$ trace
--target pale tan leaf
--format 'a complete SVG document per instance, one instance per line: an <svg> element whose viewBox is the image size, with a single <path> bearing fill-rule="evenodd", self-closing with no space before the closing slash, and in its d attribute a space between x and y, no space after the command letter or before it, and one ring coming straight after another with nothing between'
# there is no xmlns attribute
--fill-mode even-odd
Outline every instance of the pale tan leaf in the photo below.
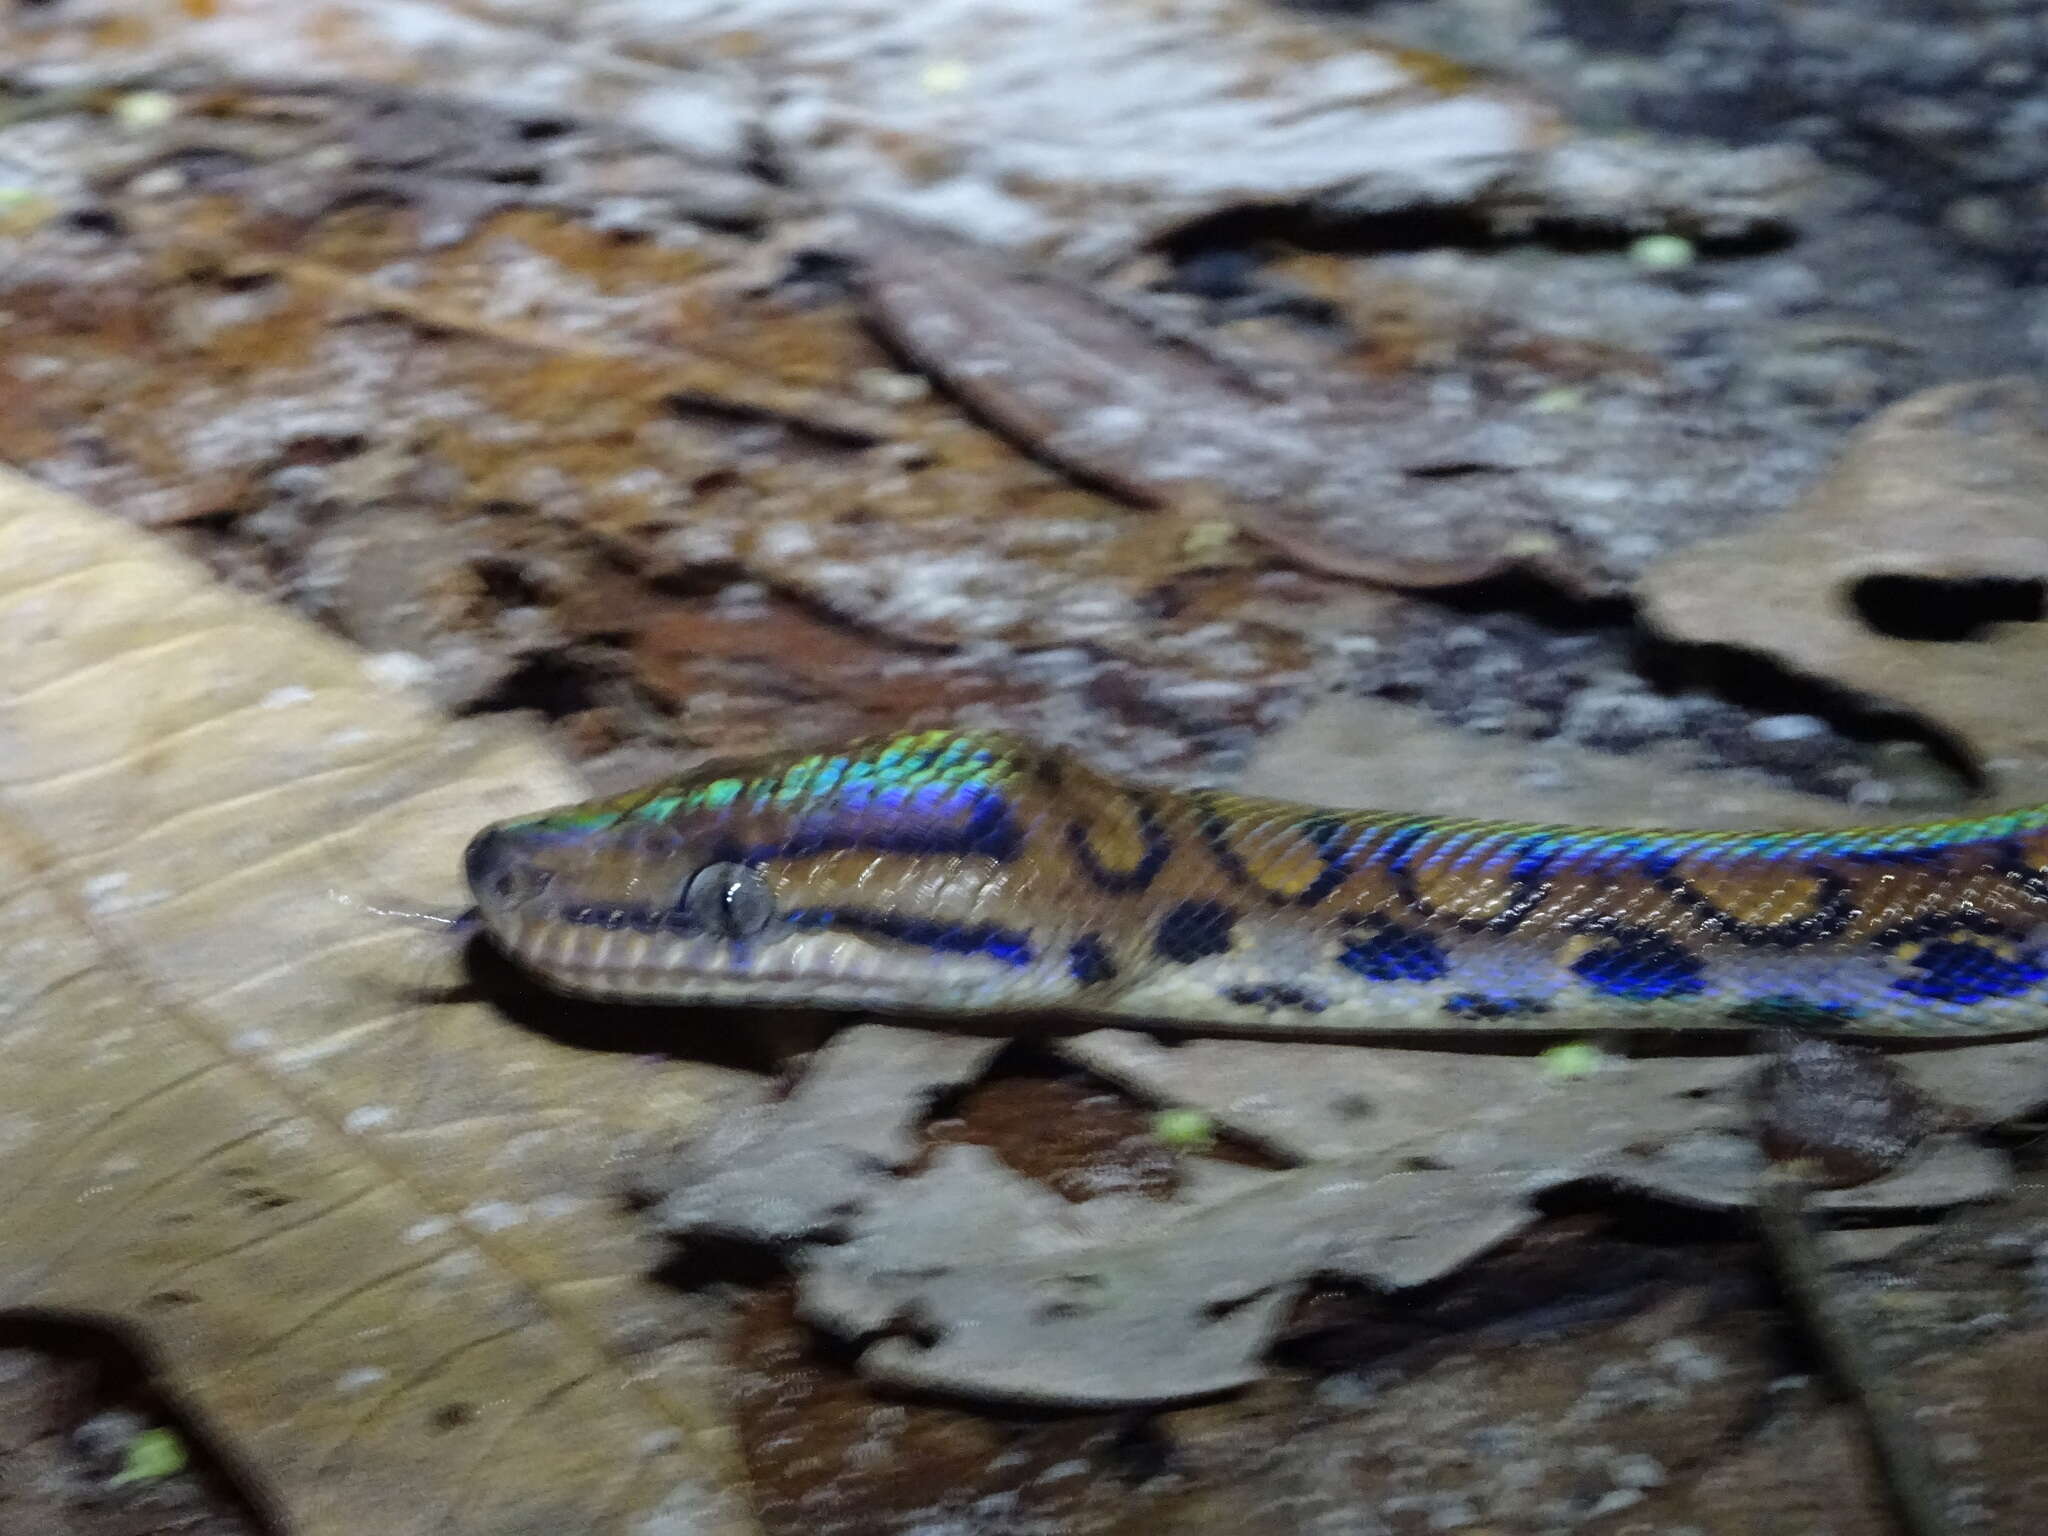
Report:
<svg viewBox="0 0 2048 1536"><path fill-rule="evenodd" d="M1319 804L1507 820L1640 826L1738 827L1860 825L1873 820L1873 808L1784 788L1756 773L1704 770L1668 750L1615 755L1561 740L1539 742L1456 729L1430 721L1412 708L1341 694L1323 701L1262 742L1236 784L1243 792ZM1901 778L1891 788L1895 805L1925 805L1929 815L1948 808L1955 789L1929 775Z"/></svg>
<svg viewBox="0 0 2048 1536"><path fill-rule="evenodd" d="M360 656L249 599L226 593L156 543L0 471L0 974L1 1308L60 1308L131 1322L149 1342L171 1387L223 1438L298 1536L538 1536L568 1531L674 1536L750 1529L731 1446L678 1300L643 1279L649 1260L609 1194L615 1160L691 1121L729 1085L715 1070L576 1050L524 1031L480 1004L421 1002L417 991L453 954L337 899L397 892L426 903L458 901L457 854L474 824L574 792L569 776L517 733L455 735L427 709L379 682Z"/></svg>
<svg viewBox="0 0 2048 1536"><path fill-rule="evenodd" d="M1806 677L1815 678L1928 721L1978 761L2001 800L2048 797L2048 625L2020 622L1989 625L1958 638L1899 637L1872 623L1871 603L1885 592L1873 582L2041 583L2048 580L2048 402L2030 381L2004 379L1941 386L1901 402L1862 427L1833 471L1792 511L1744 533L1684 550L1650 572L1642 587L1645 620L1671 639L1755 651ZM1894 586L1898 608L1926 608L1931 589Z"/></svg>

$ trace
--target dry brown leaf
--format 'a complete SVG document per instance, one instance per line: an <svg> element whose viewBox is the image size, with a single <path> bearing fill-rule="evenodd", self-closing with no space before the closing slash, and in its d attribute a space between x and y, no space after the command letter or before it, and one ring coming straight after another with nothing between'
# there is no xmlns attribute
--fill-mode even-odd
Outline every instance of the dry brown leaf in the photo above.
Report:
<svg viewBox="0 0 2048 1536"><path fill-rule="evenodd" d="M1645 620L1670 639L1757 652L1804 676L1853 691L1878 707L1910 712L1946 734L1982 767L1999 800L2048 798L2048 625L1998 623L1977 639L1905 639L1881 632L1857 605L1884 594L1871 583L1903 577L1929 586L1894 588L1894 608L1933 605L1935 583L2040 583L2048 577L2048 406L2038 386L2016 378L1941 386L1914 396L1873 419L1850 443L1837 466L1793 511L1742 534L1686 549L1651 571L1641 588Z"/></svg>
<svg viewBox="0 0 2048 1536"><path fill-rule="evenodd" d="M158 545L9 474L0 478L0 644L10 662L0 706L0 1051L0 1174L6 1186L0 1308L65 1308L139 1327L167 1379L269 1494L295 1536L552 1536L567 1530L662 1536L750 1529L731 1444L676 1298L644 1279L648 1259L607 1188L613 1160L697 1117L731 1085L719 1071L575 1050L519 1028L483 1005L419 1002L416 989L453 956L339 901L396 891L425 902L457 898L456 860L466 832L490 817L573 793L569 776L518 735L456 738L423 707L379 684L359 655L209 581Z"/></svg>
<svg viewBox="0 0 2048 1536"><path fill-rule="evenodd" d="M871 313L892 341L980 415L1042 455L1142 506L1208 514L1316 573L1395 586L1428 587L1470 583L1558 547L1532 528L1522 510L1504 497L1473 527L1443 515L1445 478L1409 479L1393 457L1361 442L1335 415L1333 402L1309 391L1283 398L1264 393L1194 348L1156 337L1080 288L1020 268L1003 256L873 215L863 220L856 243ZM1356 511L1333 533L1313 512L1328 505L1340 499Z"/></svg>
<svg viewBox="0 0 2048 1536"><path fill-rule="evenodd" d="M1025 458L896 371L847 303L790 264L787 232L765 242L688 220L646 192L639 160L600 134L574 129L521 149L514 118L436 182L435 198L488 194L451 233L384 141L408 104L387 92L280 88L172 91L182 116L123 136L120 163L64 205L105 206L120 233L87 237L55 220L0 266L10 345L0 377L0 458L141 522L167 523L236 572L372 644L420 655L445 702L541 698L579 750L602 751L636 736L687 751L776 746L959 718L962 711L1154 762L1187 756L1189 741L1253 729L1305 674L1303 642L1231 609L1160 617L1159 587L1206 558L1181 539L1129 540L1132 530L1173 532ZM488 573L449 572L476 600L407 583L400 626L346 579L350 547L407 518L436 525L415 536ZM456 173L498 153L536 155L535 208L500 208L506 189ZM75 115L45 123L67 165L108 139L102 119ZM742 627L756 624L817 664L753 663ZM394 177L376 199L351 196L366 176ZM566 686L530 690L528 661ZM399 557L380 543L363 578ZM650 238L616 239L620 217ZM895 439L868 445L861 424Z"/></svg>

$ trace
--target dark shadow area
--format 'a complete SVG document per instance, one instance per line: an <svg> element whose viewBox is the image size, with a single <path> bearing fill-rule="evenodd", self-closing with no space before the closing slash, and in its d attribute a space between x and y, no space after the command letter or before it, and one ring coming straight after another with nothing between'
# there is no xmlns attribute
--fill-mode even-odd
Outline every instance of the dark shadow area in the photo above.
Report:
<svg viewBox="0 0 2048 1536"><path fill-rule="evenodd" d="M1535 221L1526 232L1508 234L1468 210L1423 208L1339 217L1304 203L1236 206L1184 225L1156 242L1156 247L1177 266L1207 252L1258 251L1281 246L1337 255L1410 254L1442 249L1487 253L1532 246L1567 253L1595 253L1627 249L1639 232L1548 219ZM1694 251L1702 259L1751 257L1783 250L1795 242L1791 229L1766 227L1738 238L1694 238Z"/></svg>
<svg viewBox="0 0 2048 1536"><path fill-rule="evenodd" d="M40 1434L59 1436L74 1446L81 1463L91 1459L85 1447L77 1444L81 1430L98 1416L122 1412L144 1426L168 1428L180 1441L188 1457L183 1475L195 1479L213 1516L209 1531L227 1525L257 1536L291 1536L280 1512L263 1493L251 1469L243 1468L201 1422L159 1385L159 1370L144 1339L116 1322L62 1310L0 1310L0 1351L27 1351L49 1362L53 1389L45 1405ZM33 1437L30 1426L11 1416L8 1428L24 1444ZM0 1508L0 1528L25 1531L28 1527L9 1525L7 1511Z"/></svg>
<svg viewBox="0 0 2048 1536"><path fill-rule="evenodd" d="M1981 640L1999 624L2039 622L2043 617L2044 583L2038 579L1988 577L1942 578L1911 575L1870 576L1855 584L1849 598L1859 617L1874 630L1892 638L1915 641L1962 642Z"/></svg>
<svg viewBox="0 0 2048 1536"><path fill-rule="evenodd" d="M480 714L519 710L532 710L551 720L558 720L590 710L600 702L601 685L608 680L601 669L571 654L542 652L528 658L486 694L464 706L463 714Z"/></svg>
<svg viewBox="0 0 2048 1536"><path fill-rule="evenodd" d="M664 403L680 419L706 421L722 425L765 425L779 428L838 451L858 452L875 446L880 438L850 426L794 415L706 393L678 391L669 395Z"/></svg>
<svg viewBox="0 0 2048 1536"><path fill-rule="evenodd" d="M1625 596L1590 596L1574 591L1536 571L1515 567L1475 582L1433 589L1427 595L1431 601L1460 614L1514 613L1563 634L1627 627L1635 621L1636 605ZM1409 472L1426 476L1444 471Z"/></svg>
<svg viewBox="0 0 2048 1536"><path fill-rule="evenodd" d="M671 1057L741 1070L778 1072L793 1040L815 1046L851 1017L803 1010L657 1006L589 1001L550 990L501 953L489 940L478 935L463 950L469 985L461 999L487 1002L512 1025L566 1046L604 1052Z"/></svg>
<svg viewBox="0 0 2048 1536"><path fill-rule="evenodd" d="M1670 691L1699 687L1729 702L1762 714L1809 714L1822 719L1843 736L1861 742L1911 741L1920 745L1976 793L1988 787L1987 776L1966 744L1922 717L1887 706L1869 696L1818 677L1794 671L1768 657L1734 646L1670 642L1644 631L1633 650L1637 669L1653 686Z"/></svg>
<svg viewBox="0 0 2048 1536"><path fill-rule="evenodd" d="M1449 1277L1411 1290L1388 1294L1350 1282L1321 1281L1303 1296L1279 1331L1270 1358L1279 1366L1322 1374L1396 1368L1417 1371L1456 1349L1499 1347L1538 1340L1640 1313L1682 1288L1705 1288L1710 1306L1765 1305L1770 1301L1766 1275L1740 1221L1689 1223L1673 1207L1661 1232L1607 1194L1583 1206L1573 1191L1558 1191L1545 1221Z"/></svg>

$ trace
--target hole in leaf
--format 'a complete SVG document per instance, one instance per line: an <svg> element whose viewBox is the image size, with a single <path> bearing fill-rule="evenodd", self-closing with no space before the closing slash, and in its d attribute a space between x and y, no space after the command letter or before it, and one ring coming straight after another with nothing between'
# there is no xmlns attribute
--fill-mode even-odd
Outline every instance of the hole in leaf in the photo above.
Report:
<svg viewBox="0 0 2048 1536"><path fill-rule="evenodd" d="M1457 460L1413 465L1403 471L1411 479L1448 479L1495 473L1507 473L1507 466L1485 462Z"/></svg>
<svg viewBox="0 0 2048 1536"><path fill-rule="evenodd" d="M473 1422L477 1415L477 1408L471 1403L458 1401L442 1405L432 1413L431 1422L436 1429L445 1431L463 1427Z"/></svg>
<svg viewBox="0 0 2048 1536"><path fill-rule="evenodd" d="M1875 631L1897 639L1944 642L1982 640L1994 625L2042 620L2044 583L2037 579L1990 577L1952 579L1907 575L1867 577L1854 586L1849 598L1859 617Z"/></svg>

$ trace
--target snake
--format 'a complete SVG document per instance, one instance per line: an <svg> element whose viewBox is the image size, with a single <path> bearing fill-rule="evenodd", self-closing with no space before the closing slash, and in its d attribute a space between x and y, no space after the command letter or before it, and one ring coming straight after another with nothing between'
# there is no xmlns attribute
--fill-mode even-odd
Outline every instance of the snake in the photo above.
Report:
<svg viewBox="0 0 2048 1536"><path fill-rule="evenodd" d="M1982 1037L2048 1030L2048 805L1980 817L1854 829L1723 832L1576 827L1318 807L1207 789L1160 788L1103 773L1077 754L992 730L930 730L866 739L828 750L714 761L640 790L492 823L470 841L464 863L477 925L497 948L551 989L586 998L660 1005L769 1005L959 1016L1040 1013L1257 1032L1359 1034L1513 1030L1796 1028L1852 1036Z"/></svg>

